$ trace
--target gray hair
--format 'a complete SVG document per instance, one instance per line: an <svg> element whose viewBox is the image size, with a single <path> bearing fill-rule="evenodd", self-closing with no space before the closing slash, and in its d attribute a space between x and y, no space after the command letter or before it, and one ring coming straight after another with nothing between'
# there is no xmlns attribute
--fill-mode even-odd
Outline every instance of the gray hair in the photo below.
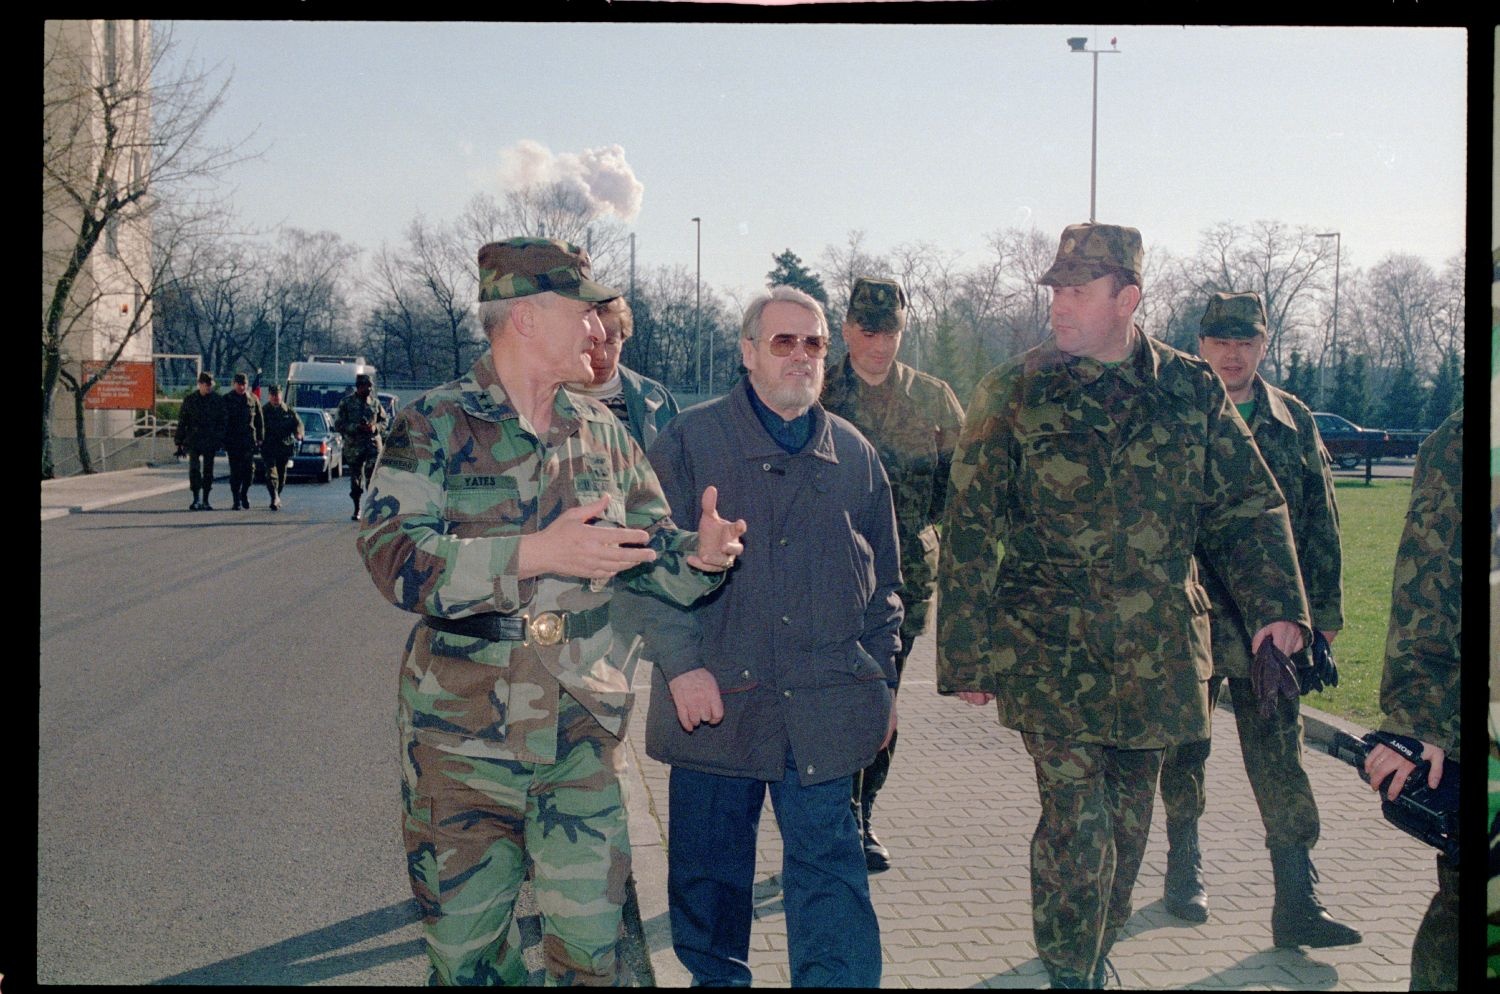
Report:
<svg viewBox="0 0 1500 994"><path fill-rule="evenodd" d="M769 303L779 301L791 303L810 311L816 316L820 333L824 336L829 336L829 331L824 310L817 300L802 290L786 285L776 285L756 296L746 308L742 322L742 339L755 340L760 337L762 312Z"/></svg>
<svg viewBox="0 0 1500 994"><path fill-rule="evenodd" d="M482 330L487 337L492 337L493 333L503 326L507 321L514 305L520 298L507 298L482 301L478 305L478 316Z"/></svg>

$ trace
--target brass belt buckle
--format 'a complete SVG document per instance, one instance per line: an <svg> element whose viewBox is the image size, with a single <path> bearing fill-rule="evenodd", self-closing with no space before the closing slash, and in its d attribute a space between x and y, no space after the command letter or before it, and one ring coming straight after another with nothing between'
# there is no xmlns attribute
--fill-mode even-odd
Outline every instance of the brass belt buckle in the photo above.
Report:
<svg viewBox="0 0 1500 994"><path fill-rule="evenodd" d="M560 613L549 611L540 614L534 618L527 617L527 637L525 645L533 641L540 645L553 646L564 640L564 619Z"/></svg>

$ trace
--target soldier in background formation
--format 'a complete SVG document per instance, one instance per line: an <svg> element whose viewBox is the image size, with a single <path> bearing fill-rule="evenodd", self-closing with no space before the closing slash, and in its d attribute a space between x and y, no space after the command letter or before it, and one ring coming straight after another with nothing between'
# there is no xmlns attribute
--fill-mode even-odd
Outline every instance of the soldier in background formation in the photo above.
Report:
<svg viewBox="0 0 1500 994"><path fill-rule="evenodd" d="M1319 838L1319 810L1301 760L1302 728L1298 695L1270 695L1263 703L1252 690L1250 632L1210 558L1201 557L1199 574L1212 602L1213 676L1208 684L1210 715L1226 678L1247 773L1264 825L1276 884L1271 933L1277 947L1327 947L1360 942L1360 933L1328 916L1313 890L1314 873L1309 852ZM1200 354L1222 380L1286 500L1313 626L1330 644L1343 626L1339 520L1330 465L1310 410L1294 396L1266 382L1257 372L1268 346L1265 313L1259 294L1218 292L1210 298L1200 324ZM1209 919L1197 827L1205 807L1209 738L1167 748L1159 778L1169 845L1164 897L1167 909L1184 920L1202 922Z"/></svg>
<svg viewBox="0 0 1500 994"><path fill-rule="evenodd" d="M256 397L248 393L248 376L242 372L234 374L231 391L222 397L225 418L224 445L230 468L230 484L235 510L249 508L248 491L253 479L253 455L260 449L264 436L264 422L260 405Z"/></svg>
<svg viewBox="0 0 1500 994"><path fill-rule="evenodd" d="M1280 491L1209 365L1148 337L1132 319L1141 298L1142 242L1137 229L1092 223L1066 227L1053 265L1038 282L1052 287L1051 339L993 370L977 387L954 460L940 556L937 690L977 705L995 700L1002 725L1017 729L1034 762L1042 812L1030 849L1033 920L1037 949L1054 987L1102 987L1110 948L1131 913L1131 892L1145 850L1163 748L1208 736L1209 597L1198 579L1194 550L1214 567L1250 632L1252 650L1268 638L1286 655L1300 651L1311 632L1289 518Z"/></svg>
<svg viewBox="0 0 1500 994"><path fill-rule="evenodd" d="M528 977L520 951L507 937L527 859L532 862L548 984L612 984L630 848L619 776L624 759L619 747L634 696L623 676L606 661L612 635L605 624L615 581L684 604L715 588L740 551L744 524L719 518L711 486L702 496L697 535L674 526L654 471L616 418L604 406L561 388L589 376L588 354L604 337L596 307L620 293L593 280L587 252L567 242L518 237L479 249L479 318L491 346L464 377L426 392L400 411L371 487L357 544L376 587L393 603L420 616L402 657L398 717L407 867L422 915L434 984L518 984Z"/></svg>
<svg viewBox="0 0 1500 994"><path fill-rule="evenodd" d="M273 383L268 386L268 401L263 411L265 430L262 455L265 471L265 482L270 499L270 508L274 511L281 507L280 497L287 474L287 460L294 455L304 435L304 427L296 411L282 403L279 385Z"/></svg>
<svg viewBox="0 0 1500 994"><path fill-rule="evenodd" d="M353 505L351 520L358 521L361 497L368 486L382 451L383 439L387 429L387 418L383 407L371 394L373 383L369 374L359 373L356 377L355 391L341 400L337 408L334 427L343 436L345 465L350 477L350 495Z"/></svg>
<svg viewBox="0 0 1500 994"><path fill-rule="evenodd" d="M890 482L897 523L903 582L898 594L904 609L899 650L895 658L898 681L916 637L926 631L931 597L936 582L938 537L934 526L941 520L952 454L963 426L963 411L951 388L943 381L896 360L906 322L907 297L895 280L859 277L853 286L842 333L849 354L829 375L821 397L824 408L851 421L879 453ZM890 855L871 827L871 814L877 794L886 780L899 732L855 780L852 800L861 832L867 868L874 873L889 868Z"/></svg>
<svg viewBox="0 0 1500 994"><path fill-rule="evenodd" d="M1404 737L1430 766L1427 784L1435 789L1442 779L1445 759L1459 762L1460 728L1462 604L1462 460L1464 412L1455 411L1419 448L1406 521L1398 548L1381 691L1382 731ZM1440 854L1437 858L1438 889L1416 933L1411 958L1410 990L1456 990L1458 977L1459 915L1459 869ZM1387 797L1398 796L1415 764L1384 744L1370 750L1365 766L1374 790L1387 783Z"/></svg>
<svg viewBox="0 0 1500 994"><path fill-rule="evenodd" d="M214 392L214 378L211 372L199 372L196 390L185 398L182 404L174 437L177 456L187 455L189 462L189 473L192 501L189 510L213 510L208 498L214 479L214 465L217 451L224 440L225 420L224 407L220 396Z"/></svg>

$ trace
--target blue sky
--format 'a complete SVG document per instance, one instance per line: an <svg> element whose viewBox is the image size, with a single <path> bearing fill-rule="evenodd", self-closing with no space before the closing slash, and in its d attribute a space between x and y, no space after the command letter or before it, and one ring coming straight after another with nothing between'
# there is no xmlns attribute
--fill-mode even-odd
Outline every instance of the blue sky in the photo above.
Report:
<svg viewBox="0 0 1500 994"><path fill-rule="evenodd" d="M1119 53L1099 57L1098 220L1139 226L1148 244L1186 255L1214 222L1268 219L1341 231L1345 266L1370 266L1390 251L1411 252L1438 266L1465 247L1466 40L1462 29L1062 26L189 22L173 26L180 52L235 74L214 132L225 139L249 134L266 153L227 175L237 213L250 226L331 230L368 250L397 242L415 214L446 222L478 191L501 194L501 151L530 140L560 156L618 144L644 191L632 225L640 265L694 265L694 216L702 216L703 280L717 287L759 286L774 254L789 246L810 263L856 228L876 252L921 239L959 254L959 266L979 261L989 231L1034 225L1049 235L1089 216L1091 56L1069 53L1065 38L1083 34L1096 49L1117 36Z"/></svg>

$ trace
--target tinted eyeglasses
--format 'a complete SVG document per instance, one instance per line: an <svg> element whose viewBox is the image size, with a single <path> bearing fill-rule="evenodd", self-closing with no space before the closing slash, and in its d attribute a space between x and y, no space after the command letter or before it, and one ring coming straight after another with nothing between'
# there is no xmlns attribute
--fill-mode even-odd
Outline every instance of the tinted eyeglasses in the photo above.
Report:
<svg viewBox="0 0 1500 994"><path fill-rule="evenodd" d="M785 357L791 355L795 347L800 343L809 357L816 358L821 357L827 349L828 341L827 336L800 336L789 334L775 334L768 339L769 352L775 357Z"/></svg>

